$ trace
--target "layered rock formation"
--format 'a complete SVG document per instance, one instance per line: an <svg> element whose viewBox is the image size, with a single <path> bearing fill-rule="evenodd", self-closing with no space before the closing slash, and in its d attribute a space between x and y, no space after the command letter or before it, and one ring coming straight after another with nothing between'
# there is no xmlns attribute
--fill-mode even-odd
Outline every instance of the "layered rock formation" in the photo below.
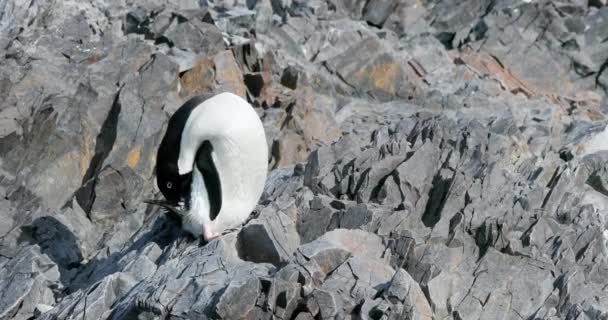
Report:
<svg viewBox="0 0 608 320"><path fill-rule="evenodd" d="M495 1L337 0L129 1L25 0L0 3L0 138L0 319L514 319L603 319L608 317L608 100L608 8L605 1ZM170 115L191 96L230 91L249 99L265 124L272 168L260 204L244 227L208 243L190 237L161 209L143 203L145 199L162 197L154 182L155 153Z"/></svg>

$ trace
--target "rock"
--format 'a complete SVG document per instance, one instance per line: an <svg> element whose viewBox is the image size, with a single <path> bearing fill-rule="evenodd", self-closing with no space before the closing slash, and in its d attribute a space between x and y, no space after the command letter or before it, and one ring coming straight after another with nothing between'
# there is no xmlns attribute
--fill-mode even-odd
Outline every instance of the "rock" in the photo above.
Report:
<svg viewBox="0 0 608 320"><path fill-rule="evenodd" d="M174 19L169 27L164 33L164 37L177 48L192 51L203 56L208 56L216 54L223 50L223 36L218 28L211 24L200 21L196 19L192 19L182 23L179 22L179 19Z"/></svg>
<svg viewBox="0 0 608 320"><path fill-rule="evenodd" d="M300 312L295 319L296 320L311 320L315 318L309 313L305 312Z"/></svg>
<svg viewBox="0 0 608 320"><path fill-rule="evenodd" d="M260 263L270 263L276 266L280 266L286 264L290 261L290 257L299 245L300 241L294 224L286 215L281 212L273 212L270 210L263 210L258 218L253 220L249 223L239 232L237 245L240 257L244 260Z"/></svg>
<svg viewBox="0 0 608 320"><path fill-rule="evenodd" d="M328 244L343 251L352 254L379 258L381 256L384 247L380 238L374 234L360 230L355 230L337 229L326 233L314 242L306 245L302 248L299 251L306 255L307 255L315 251L314 248L320 244Z"/></svg>
<svg viewBox="0 0 608 320"><path fill-rule="evenodd" d="M608 313L606 298L608 181L606 144L608 43L606 39L608 11L604 1L496 1L288 0L156 1L145 3L62 1L9 1L0 8L0 211L0 318L201 319L355 319L478 319L509 318L546 319L605 318ZM264 123L269 151L269 176L253 218L238 229L208 242L193 238L181 229L179 219L142 200L160 197L155 181L156 152L170 115L193 95L211 96L224 90L247 98Z"/></svg>
<svg viewBox="0 0 608 320"><path fill-rule="evenodd" d="M339 139L341 134L335 123L333 116L334 102L330 97L317 94L310 89L305 89L296 91L295 98L295 105L289 108L288 115L281 127L283 132L295 133L293 139L287 139L284 141L278 141L278 155L279 161L276 166L281 167L303 161L310 151L323 144L329 144Z"/></svg>
<svg viewBox="0 0 608 320"><path fill-rule="evenodd" d="M406 312L408 318L419 319L431 319L433 315L433 312L423 292L415 281L402 269L398 269L388 285L388 289L385 291L388 300L394 303L403 301Z"/></svg>
<svg viewBox="0 0 608 320"><path fill-rule="evenodd" d="M295 282L276 279L273 281L268 298L269 303L274 315L282 319L290 319L297 307L300 299L300 292L301 288L299 283Z"/></svg>
<svg viewBox="0 0 608 320"><path fill-rule="evenodd" d="M326 318L331 318L336 316L342 312L342 308L337 299L335 295L329 292L322 290L315 290L313 293L314 298L318 304L320 309L320 313L321 317Z"/></svg>
<svg viewBox="0 0 608 320"><path fill-rule="evenodd" d="M301 236L303 244L314 240L333 227L338 227L336 226L331 226L331 222L333 218L337 214L334 208L331 207L330 200L325 197L320 197L318 196L309 201L310 208L299 214L297 228L298 226L298 232Z"/></svg>
<svg viewBox="0 0 608 320"><path fill-rule="evenodd" d="M1 265L0 289L2 290L3 294L0 300L0 317L4 318L19 319L26 319L32 317L36 312L37 306L41 304L51 306L55 305L55 290L61 289L60 274L57 266L45 255L40 253L39 248L35 246L26 246L21 249L17 255L6 263Z"/></svg>
<svg viewBox="0 0 608 320"><path fill-rule="evenodd" d="M180 80L180 93L184 98L188 98L197 95L228 91L243 97L247 96L245 83L231 51L220 51L214 56L197 60L191 68L181 73Z"/></svg>
<svg viewBox="0 0 608 320"><path fill-rule="evenodd" d="M180 82L182 93L182 95L187 97L210 92L215 88L215 81L214 64L211 59L202 59L197 61L184 71L180 77Z"/></svg>
<svg viewBox="0 0 608 320"><path fill-rule="evenodd" d="M224 319L247 318L247 315L254 310L257 297L261 288L260 281L254 277L250 277L245 279L238 279L232 280L222 295L216 307L216 311L219 316Z"/></svg>
<svg viewBox="0 0 608 320"><path fill-rule="evenodd" d="M399 97L403 98L412 97L417 94L417 76L413 73L408 71L412 69L404 69L400 63L380 41L373 37L369 37L355 44L339 56L333 58L327 62L328 68L338 74L340 79L356 90L360 94L364 93L384 101ZM357 54L354 52L364 52L364 54Z"/></svg>
<svg viewBox="0 0 608 320"><path fill-rule="evenodd" d="M53 307L48 305L42 304L38 304L40 305L37 305L34 311L34 317L38 317L42 315L44 313L49 311L53 309Z"/></svg>
<svg viewBox="0 0 608 320"><path fill-rule="evenodd" d="M378 1L370 1L366 3L363 9L363 16L362 18L372 25L382 27L384 23L393 12L397 5L399 1L389 0L380 0Z"/></svg>
<svg viewBox="0 0 608 320"><path fill-rule="evenodd" d="M355 157L357 151L355 142L346 136L330 146L326 146L318 149L311 153L307 162L304 177L304 184L310 188L314 192L330 195L332 190L336 185L336 177L330 174L335 162L346 163Z"/></svg>

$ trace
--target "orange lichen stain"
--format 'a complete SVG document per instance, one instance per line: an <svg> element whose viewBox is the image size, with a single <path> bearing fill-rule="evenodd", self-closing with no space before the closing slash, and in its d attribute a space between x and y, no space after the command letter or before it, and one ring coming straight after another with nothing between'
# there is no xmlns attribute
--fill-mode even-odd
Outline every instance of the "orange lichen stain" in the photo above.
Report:
<svg viewBox="0 0 608 320"><path fill-rule="evenodd" d="M79 165L81 177L84 177L89 166L91 160L93 156L92 154L93 146L92 136L85 131L83 140L80 148Z"/></svg>
<svg viewBox="0 0 608 320"><path fill-rule="evenodd" d="M358 84L354 85L363 85L367 84L377 90L385 92L389 94L394 95L396 91L395 85L398 80L402 69L395 63L390 62L388 63L382 63L361 69L354 74L354 78Z"/></svg>
<svg viewBox="0 0 608 320"><path fill-rule="evenodd" d="M66 167L71 165L73 160L73 159L72 155L68 153L69 154L65 154L63 158L63 165L66 166Z"/></svg>
<svg viewBox="0 0 608 320"><path fill-rule="evenodd" d="M147 56L141 56L137 58L135 58L133 63L132 65L132 69L135 73L136 72L147 62L148 62L150 58Z"/></svg>
<svg viewBox="0 0 608 320"><path fill-rule="evenodd" d="M127 161L128 166L132 168L133 170L137 166L140 160L141 154L141 146L137 146L128 156Z"/></svg>
<svg viewBox="0 0 608 320"><path fill-rule="evenodd" d="M231 92L242 97L246 97L246 91L247 91L242 74L239 68L233 53L231 50L227 50L217 54L217 55L212 58L215 65L215 69L218 70L215 79L221 89Z"/></svg>
<svg viewBox="0 0 608 320"><path fill-rule="evenodd" d="M183 97L189 97L197 94L201 94L214 91L213 90L215 82L214 66L213 61L205 58L197 61L193 68L184 72L179 79L181 87L180 95Z"/></svg>
<svg viewBox="0 0 608 320"><path fill-rule="evenodd" d="M380 64L373 67L371 71L371 76L373 83L376 88L388 93L393 94L395 93L395 83L398 79L398 77L400 70L399 66L394 63L390 63L386 64Z"/></svg>

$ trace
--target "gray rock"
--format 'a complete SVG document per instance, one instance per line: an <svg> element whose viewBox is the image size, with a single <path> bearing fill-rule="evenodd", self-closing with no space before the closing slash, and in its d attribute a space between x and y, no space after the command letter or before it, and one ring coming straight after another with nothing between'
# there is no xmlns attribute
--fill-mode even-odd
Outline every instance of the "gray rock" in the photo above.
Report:
<svg viewBox="0 0 608 320"><path fill-rule="evenodd" d="M305 312L301 312L293 319L298 320L311 320L315 318L309 313Z"/></svg>
<svg viewBox="0 0 608 320"><path fill-rule="evenodd" d="M380 100L385 101L399 97L403 98L414 95L417 90L415 79L408 74L409 69L403 69L399 61L383 43L374 37L370 37L364 39L358 43L353 44L350 48L343 53L327 61L328 68L336 73L342 81L352 88L359 94L364 93L368 94Z"/></svg>
<svg viewBox="0 0 608 320"><path fill-rule="evenodd" d="M223 36L220 31L214 25L194 19L182 23L178 23L178 19L175 19L164 34L168 41L178 48L192 51L198 54L205 56L213 55L219 52L223 49Z"/></svg>
<svg viewBox="0 0 608 320"><path fill-rule="evenodd" d="M608 311L606 303L608 179L606 171L607 19L606 1L447 1L245 0L195 1L156 0L144 3L64 0L59 2L13 1L0 6L0 156L0 318L45 319L100 318L116 319L313 318L361 319L498 318L555 319L604 318ZM173 217L141 201L159 193L154 178L156 151L170 115L189 97L229 91L249 99L264 122L272 168L254 218L237 230L208 243L190 237Z"/></svg>
<svg viewBox="0 0 608 320"><path fill-rule="evenodd" d="M329 198L320 196L317 196L309 201L309 208L302 211L298 218L298 232L300 235L303 243L307 243L316 239L327 231L336 228L338 225L331 225L331 222L334 216L338 214L335 209L331 206Z"/></svg>
<svg viewBox="0 0 608 320"><path fill-rule="evenodd" d="M22 248L16 256L7 262L0 266L1 271L0 282L0 289L2 293L0 301L0 318L5 319L27 319L32 317L36 310L37 305L42 304L51 306L55 305L55 293L62 288L60 280L60 274L57 265L46 255L40 253L38 246L27 246Z"/></svg>
<svg viewBox="0 0 608 320"><path fill-rule="evenodd" d="M261 285L259 279L252 277L248 277L243 279L236 279L232 280L220 298L216 307L216 312L221 318L225 319L248 318L248 314L252 312L255 306L257 298L261 289Z"/></svg>
<svg viewBox="0 0 608 320"><path fill-rule="evenodd" d="M297 307L300 300L300 295L301 285L297 282L297 277L294 281L287 281L276 279L272 283L268 297L269 306L273 311L274 315L282 319L290 319Z"/></svg>
<svg viewBox="0 0 608 320"><path fill-rule="evenodd" d="M391 0L378 0L376 1L368 1L363 9L363 19L369 23L375 26L382 27L385 22L395 9L399 1Z"/></svg>
<svg viewBox="0 0 608 320"><path fill-rule="evenodd" d="M385 294L389 300L394 304L397 304L402 301L404 305L404 311L406 318L413 319L431 319L433 316L433 311L425 295L419 286L408 273L402 269L398 269L389 283Z"/></svg>
<svg viewBox="0 0 608 320"><path fill-rule="evenodd" d="M237 245L240 257L244 260L260 263L270 263L276 266L280 266L288 263L292 254L300 244L300 239L294 223L283 213L279 211L275 212L267 208L260 213L260 217L251 221L239 232Z"/></svg>
<svg viewBox="0 0 608 320"><path fill-rule="evenodd" d="M316 290L313 292L313 296L319 306L321 318L331 318L335 317L342 312L342 307L339 302L335 294L324 290Z"/></svg>

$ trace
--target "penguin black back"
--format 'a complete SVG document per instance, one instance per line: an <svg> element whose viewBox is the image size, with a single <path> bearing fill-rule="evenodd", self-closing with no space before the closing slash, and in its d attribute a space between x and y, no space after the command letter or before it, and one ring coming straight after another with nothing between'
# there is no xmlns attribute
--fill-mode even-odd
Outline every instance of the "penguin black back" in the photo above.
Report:
<svg viewBox="0 0 608 320"><path fill-rule="evenodd" d="M185 200L185 205L189 206L189 200L192 177L192 173L185 174L180 176L178 169L178 159L180 152L180 148L183 131L189 117L194 109L212 95L201 95L192 98L186 102L173 114L169 120L165 135L162 140L157 153L156 166L157 184L164 197L171 203L176 204L181 200ZM206 188L210 188L211 194L209 194L210 202L221 205L221 192L219 192L219 180L217 172L215 172L215 167L212 163L203 165L205 173L210 177L209 182L205 181ZM206 155L205 151L209 152L213 149L208 146L199 152L201 160L197 159L197 166L202 173L201 166L198 162L212 161L210 154ZM207 186L214 183L218 185L215 187ZM212 200L212 196L217 197L218 192L220 197Z"/></svg>

